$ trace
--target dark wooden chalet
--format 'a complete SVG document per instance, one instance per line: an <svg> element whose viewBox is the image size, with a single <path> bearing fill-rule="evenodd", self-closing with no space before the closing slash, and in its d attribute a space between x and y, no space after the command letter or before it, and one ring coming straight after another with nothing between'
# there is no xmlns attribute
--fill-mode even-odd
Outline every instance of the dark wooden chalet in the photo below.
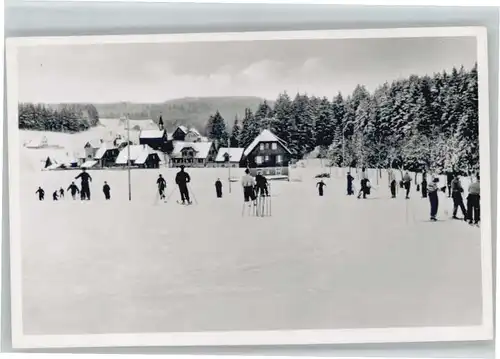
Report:
<svg viewBox="0 0 500 359"><path fill-rule="evenodd" d="M150 147L155 150L164 151L166 150L168 139L168 135L166 130L162 130L158 129L159 130L144 130L140 132L139 139L139 145L146 145Z"/></svg>
<svg viewBox="0 0 500 359"><path fill-rule="evenodd" d="M264 129L245 150L243 154L243 163L250 168L278 168L288 167L292 153L288 148L286 143L270 131L266 129Z"/></svg>

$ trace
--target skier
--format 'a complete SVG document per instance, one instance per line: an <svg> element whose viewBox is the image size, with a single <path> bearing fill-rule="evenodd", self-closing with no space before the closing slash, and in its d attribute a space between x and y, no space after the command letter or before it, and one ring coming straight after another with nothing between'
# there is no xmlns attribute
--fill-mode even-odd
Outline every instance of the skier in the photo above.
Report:
<svg viewBox="0 0 500 359"><path fill-rule="evenodd" d="M361 187L357 197L358 199L361 197L361 193L363 195L363 199L366 199L366 195L368 194L368 190L367 185L369 180L366 174L366 169L363 167L362 169L360 185Z"/></svg>
<svg viewBox="0 0 500 359"><path fill-rule="evenodd" d="M256 181L255 180L250 174L250 172L248 168L245 171L246 174L242 177L241 181L244 193L244 201L248 203L251 199L254 203L255 206L256 204L256 197L254 189L256 185Z"/></svg>
<svg viewBox="0 0 500 359"><path fill-rule="evenodd" d="M222 181L221 183L220 179L219 177L215 183L216 194L217 198L222 198Z"/></svg>
<svg viewBox="0 0 500 359"><path fill-rule="evenodd" d="M78 188L73 181L69 187L68 187L67 191L70 191L71 195L73 199L74 201L76 197L76 194L80 192Z"/></svg>
<svg viewBox="0 0 500 359"><path fill-rule="evenodd" d="M64 198L64 196L65 192L63 188L61 187L59 191L59 196L60 198Z"/></svg>
<svg viewBox="0 0 500 359"><path fill-rule="evenodd" d="M167 185L165 180L160 173L159 176L156 182L158 187L158 192L161 200L166 198L165 193L166 187Z"/></svg>
<svg viewBox="0 0 500 359"><path fill-rule="evenodd" d="M323 196L323 187L326 187L326 185L322 179L320 182L318 182L316 186L318 189L319 196Z"/></svg>
<svg viewBox="0 0 500 359"><path fill-rule="evenodd" d="M478 224L480 220L480 177L478 173L476 176L477 180L469 185L468 191L467 202L467 208L468 220L469 224Z"/></svg>
<svg viewBox="0 0 500 359"><path fill-rule="evenodd" d="M407 170L402 180L403 180L404 187L406 191L406 194L405 199L409 199L409 195L411 186L411 182L412 180Z"/></svg>
<svg viewBox="0 0 500 359"><path fill-rule="evenodd" d="M111 196L110 198L110 190L111 190L109 185L108 185L107 181L105 181L103 187L103 192L105 196L106 201L107 200L110 200Z"/></svg>
<svg viewBox="0 0 500 359"><path fill-rule="evenodd" d="M45 192L40 186L35 193L36 194L38 194L39 201L43 201L44 199Z"/></svg>
<svg viewBox="0 0 500 359"><path fill-rule="evenodd" d="M353 183L354 177L348 171L347 176L347 195L354 195L353 187Z"/></svg>
<svg viewBox="0 0 500 359"><path fill-rule="evenodd" d="M451 184L454 178L454 173L452 171L448 171L446 172L447 176L447 183L448 193L448 197L451 197L452 195Z"/></svg>
<svg viewBox="0 0 500 359"><path fill-rule="evenodd" d="M255 177L256 185L255 192L256 190L256 195L259 195L259 192L261 197L268 196L269 196L268 189L268 184L267 180L265 176L263 176L261 171L259 171Z"/></svg>
<svg viewBox="0 0 500 359"><path fill-rule="evenodd" d="M428 188L428 195L430 203L430 220L433 221L437 221L436 216L437 214L439 201L438 196L438 186L439 178L435 177L429 185Z"/></svg>
<svg viewBox="0 0 500 359"><path fill-rule="evenodd" d="M424 171L422 175L422 180L421 184L422 192L421 190L422 196L422 198L426 198L427 196L427 181L426 177L427 175L425 171Z"/></svg>
<svg viewBox="0 0 500 359"><path fill-rule="evenodd" d="M391 196L392 198L396 198L396 177L392 168L388 171L389 188L390 186Z"/></svg>
<svg viewBox="0 0 500 359"><path fill-rule="evenodd" d="M53 201L58 201L58 192L57 190L53 192Z"/></svg>
<svg viewBox="0 0 500 359"><path fill-rule="evenodd" d="M187 184L190 183L190 177L188 173L184 171L185 167L184 165L180 165L180 170L177 174L175 180L176 184L178 185L181 196L182 204L186 203L191 204Z"/></svg>
<svg viewBox="0 0 500 359"><path fill-rule="evenodd" d="M82 171L75 179L81 178L81 194L82 200L90 200L91 195L90 194L89 180L90 182L92 181L92 177L87 173L85 169L82 170Z"/></svg>
<svg viewBox="0 0 500 359"><path fill-rule="evenodd" d="M451 187L453 203L453 214L452 218L454 219L458 219L457 214L457 213L459 206L464 217L465 222L467 219L467 214L465 206L464 206L462 194L464 191L460 181L459 175L457 173L451 183Z"/></svg>

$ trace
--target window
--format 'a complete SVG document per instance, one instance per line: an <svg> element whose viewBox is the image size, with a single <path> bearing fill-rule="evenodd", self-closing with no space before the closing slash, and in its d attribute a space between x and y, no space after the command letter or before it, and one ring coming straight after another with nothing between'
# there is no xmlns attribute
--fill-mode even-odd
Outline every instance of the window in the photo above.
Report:
<svg viewBox="0 0 500 359"><path fill-rule="evenodd" d="M257 164L262 164L262 156L256 156L256 157L255 159Z"/></svg>
<svg viewBox="0 0 500 359"><path fill-rule="evenodd" d="M265 157L265 161L268 162L270 159L269 155L266 155Z"/></svg>
<svg viewBox="0 0 500 359"><path fill-rule="evenodd" d="M277 150L277 143L275 142L273 142L271 146L272 150Z"/></svg>
<svg viewBox="0 0 500 359"><path fill-rule="evenodd" d="M282 163L282 155L277 155L276 158L276 162L278 163Z"/></svg>
<svg viewBox="0 0 500 359"><path fill-rule="evenodd" d="M267 150L270 148L269 145L270 147L269 143L267 143L265 145L265 149Z"/></svg>
<svg viewBox="0 0 500 359"><path fill-rule="evenodd" d="M260 150L263 151L264 149L264 143L260 143Z"/></svg>

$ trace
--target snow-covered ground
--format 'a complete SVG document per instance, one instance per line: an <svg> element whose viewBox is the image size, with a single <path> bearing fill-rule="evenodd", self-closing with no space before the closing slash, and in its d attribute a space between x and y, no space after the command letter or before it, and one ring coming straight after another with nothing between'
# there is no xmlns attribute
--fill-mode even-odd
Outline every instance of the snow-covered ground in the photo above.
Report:
<svg viewBox="0 0 500 359"><path fill-rule="evenodd" d="M429 204L413 186L410 201L400 192L397 199L391 199L385 172L377 184L372 171L373 192L367 201L345 195L344 170L334 168L322 198L317 195L315 174L328 171L312 160L292 172L301 182L272 181L272 218L242 217L242 191L237 181L228 192L227 169L188 169L192 178L191 193L198 203L191 206L178 206L179 194L172 185L176 169L132 170L132 202L128 201L127 171L92 171L92 201L83 203L69 199L53 203L50 194L61 186L66 189L78 171L42 171L29 165L34 150L22 149L21 174L23 313L25 334L84 334L142 332L360 328L475 325L481 323L481 283L480 230L461 221L447 220L451 215L452 201L441 196L439 216L446 221L429 222ZM160 172L168 180L167 195L173 193L168 204L157 201L155 181ZM218 176L224 183L224 197L216 199L214 183ZM110 183L112 200L106 203L101 189L104 181ZM46 189L46 202L38 202L34 192L39 185ZM244 169L231 169L231 176L241 176ZM69 142L80 144L80 139Z"/></svg>

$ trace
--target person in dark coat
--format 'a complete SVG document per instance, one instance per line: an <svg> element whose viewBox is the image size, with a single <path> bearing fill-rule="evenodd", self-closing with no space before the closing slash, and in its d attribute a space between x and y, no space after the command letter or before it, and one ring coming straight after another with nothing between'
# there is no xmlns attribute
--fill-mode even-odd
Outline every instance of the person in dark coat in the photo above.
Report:
<svg viewBox="0 0 500 359"><path fill-rule="evenodd" d="M53 192L53 201L58 201L58 192L57 190Z"/></svg>
<svg viewBox="0 0 500 359"><path fill-rule="evenodd" d="M63 188L60 188L59 192L59 196L60 198L64 198L65 192Z"/></svg>
<svg viewBox="0 0 500 359"><path fill-rule="evenodd" d="M103 192L105 196L106 201L107 200L110 200L111 196L110 195L110 189L111 191L110 187L106 181L105 180L103 187Z"/></svg>
<svg viewBox="0 0 500 359"><path fill-rule="evenodd" d="M189 184L191 180L189 174L184 170L186 166L182 165L181 164L180 169L180 170L177 174L175 180L176 184L178 185L181 196L182 204L185 204L186 200L189 204L191 204L188 187L188 182Z"/></svg>
<svg viewBox="0 0 500 359"><path fill-rule="evenodd" d="M448 197L452 197L452 192L451 185L454 178L454 172L450 171L449 171L446 173L447 177L447 183L448 193Z"/></svg>
<svg viewBox="0 0 500 359"><path fill-rule="evenodd" d="M464 217L463 218L466 222L467 218L467 212L464 204L463 199L462 193L464 192L463 188L461 184L460 179L458 175L457 174L453 180L452 179L451 187L453 203L454 207L453 212L453 219L458 219L457 215L458 209L459 207Z"/></svg>
<svg viewBox="0 0 500 359"><path fill-rule="evenodd" d="M43 201L44 199L45 192L40 186L35 193L36 194L38 194L39 201Z"/></svg>
<svg viewBox="0 0 500 359"><path fill-rule="evenodd" d="M68 187L67 191L69 191L70 192L73 199L74 201L76 198L76 194L80 192L78 188L73 181L69 187Z"/></svg>
<svg viewBox="0 0 500 359"><path fill-rule="evenodd" d="M359 199L363 194L363 199L366 199L366 195L368 194L368 189L367 185L369 181L368 177L366 173L366 170L363 166L362 170L360 184L361 187L357 197Z"/></svg>
<svg viewBox="0 0 500 359"><path fill-rule="evenodd" d="M421 188L422 198L427 198L427 176L426 172L423 172L422 177Z"/></svg>
<svg viewBox="0 0 500 359"><path fill-rule="evenodd" d="M221 183L220 179L219 177L215 183L216 194L217 198L222 198L222 181Z"/></svg>
<svg viewBox="0 0 500 359"><path fill-rule="evenodd" d="M316 187L318 188L318 192L319 196L323 196L324 192L323 191L323 187L326 187L326 185L322 179L321 181L317 183Z"/></svg>
<svg viewBox="0 0 500 359"><path fill-rule="evenodd" d="M74 179L81 179L81 192L82 200L90 200L91 197L90 192L90 187L89 182L93 181L92 180L92 177L87 173L85 169L81 170L83 171Z"/></svg>
<svg viewBox="0 0 500 359"><path fill-rule="evenodd" d="M348 171L347 176L347 195L354 195L353 186L354 177Z"/></svg>
<svg viewBox="0 0 500 359"><path fill-rule="evenodd" d="M268 184L267 180L265 176L263 176L261 171L259 171L256 176L255 178L256 184L256 195L260 195L261 197L268 196L269 196L268 189Z"/></svg>
<svg viewBox="0 0 500 359"><path fill-rule="evenodd" d="M396 198L396 192L397 186L396 181L396 177L392 168L388 170L388 176L389 186L391 194L391 198Z"/></svg>
<svg viewBox="0 0 500 359"><path fill-rule="evenodd" d="M431 221L435 221L438 219L436 218L438 209L439 201L438 193L439 189L438 186L439 178L435 177L431 183L428 187L428 194L430 205L430 217Z"/></svg>
<svg viewBox="0 0 500 359"><path fill-rule="evenodd" d="M411 177L407 171L403 177L403 183L406 193L405 191L406 195L405 198L408 199L409 199L409 195L411 187L411 183L412 181Z"/></svg>
<svg viewBox="0 0 500 359"><path fill-rule="evenodd" d="M165 193L166 187L167 185L165 180L160 173L159 176L156 182L157 183L158 191L161 200L166 198Z"/></svg>

